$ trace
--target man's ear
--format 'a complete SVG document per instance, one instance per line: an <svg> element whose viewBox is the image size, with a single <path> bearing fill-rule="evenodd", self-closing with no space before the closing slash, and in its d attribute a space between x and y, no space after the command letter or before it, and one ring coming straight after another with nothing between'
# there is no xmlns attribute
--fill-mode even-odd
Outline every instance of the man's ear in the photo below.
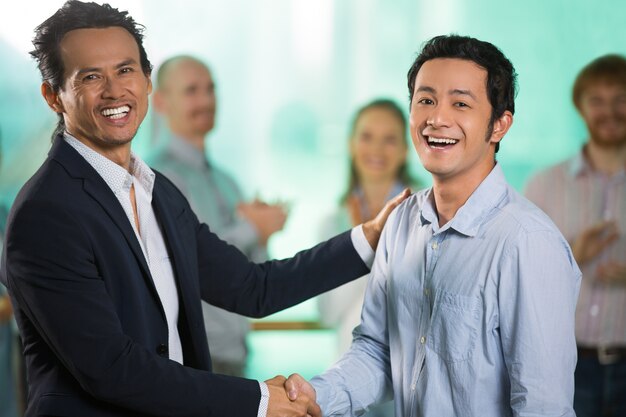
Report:
<svg viewBox="0 0 626 417"><path fill-rule="evenodd" d="M41 93L44 98L51 109L57 113L60 114L64 112L64 108L61 100L59 96L58 92L54 91L53 87L48 81L44 81L41 86Z"/></svg>
<svg viewBox="0 0 626 417"><path fill-rule="evenodd" d="M153 91L153 85L151 77L151 75L150 73L146 75L148 84L148 86L147 91L148 89L148 95L150 95Z"/></svg>
<svg viewBox="0 0 626 417"><path fill-rule="evenodd" d="M500 117L494 121L492 132L490 139L490 143L496 143L500 142L505 135L507 133L513 122L513 114L507 110Z"/></svg>

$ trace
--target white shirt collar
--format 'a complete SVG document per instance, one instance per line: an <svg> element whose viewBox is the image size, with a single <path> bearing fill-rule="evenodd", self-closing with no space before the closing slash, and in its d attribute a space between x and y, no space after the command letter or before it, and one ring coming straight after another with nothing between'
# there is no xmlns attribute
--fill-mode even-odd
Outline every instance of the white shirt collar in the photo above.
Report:
<svg viewBox="0 0 626 417"><path fill-rule="evenodd" d="M74 137L66 131L64 134L65 141L77 151L98 173L116 195L121 192L125 193L129 191L134 177L145 190L149 196L152 196L155 178L155 174L147 165L144 161L131 151L131 157L129 171L92 149Z"/></svg>

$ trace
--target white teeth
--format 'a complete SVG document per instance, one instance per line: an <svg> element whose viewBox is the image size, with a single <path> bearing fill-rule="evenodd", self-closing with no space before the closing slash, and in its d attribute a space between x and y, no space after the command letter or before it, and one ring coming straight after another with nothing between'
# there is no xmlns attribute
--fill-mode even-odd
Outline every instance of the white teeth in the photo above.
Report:
<svg viewBox="0 0 626 417"><path fill-rule="evenodd" d="M114 108L110 108L102 110L101 113L103 116L108 117L112 119L118 119L124 117L126 113L130 112L130 107L125 105L120 107Z"/></svg>
<svg viewBox="0 0 626 417"><path fill-rule="evenodd" d="M440 138L428 137L427 139L428 143L445 144L455 144L459 141L458 140L445 138Z"/></svg>

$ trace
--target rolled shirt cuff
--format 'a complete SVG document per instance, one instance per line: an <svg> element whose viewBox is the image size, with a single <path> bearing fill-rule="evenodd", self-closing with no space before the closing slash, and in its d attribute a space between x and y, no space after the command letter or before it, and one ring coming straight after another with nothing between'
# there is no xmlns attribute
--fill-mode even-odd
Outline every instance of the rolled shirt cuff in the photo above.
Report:
<svg viewBox="0 0 626 417"><path fill-rule="evenodd" d="M375 253L371 247L365 236L362 225L358 225L351 230L351 239L355 249L363 261L369 269L371 269L374 261Z"/></svg>
<svg viewBox="0 0 626 417"><path fill-rule="evenodd" d="M269 402L269 390L266 383L264 382L259 381L259 384L261 392L261 397L258 412L257 417L266 417L267 415L268 408Z"/></svg>

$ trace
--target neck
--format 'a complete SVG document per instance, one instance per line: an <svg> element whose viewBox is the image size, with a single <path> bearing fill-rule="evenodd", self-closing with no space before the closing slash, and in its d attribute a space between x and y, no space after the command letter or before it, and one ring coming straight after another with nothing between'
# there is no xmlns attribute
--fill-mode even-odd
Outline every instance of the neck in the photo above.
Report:
<svg viewBox="0 0 626 417"><path fill-rule="evenodd" d="M193 146L200 151L204 153L205 147L205 134L191 134L186 132L182 132L174 127L170 125L170 129L172 133L173 133L178 137L184 140Z"/></svg>
<svg viewBox="0 0 626 417"><path fill-rule="evenodd" d="M131 152L131 147L129 142L128 146L125 146L124 149L113 149L109 152L102 154L109 159L122 167L128 172L130 168Z"/></svg>
<svg viewBox="0 0 626 417"><path fill-rule="evenodd" d="M460 178L449 178L449 179L433 177L433 194L440 227L446 224L453 219L457 212L467 201L474 192L495 166L495 162L489 168L478 175L470 176L466 175Z"/></svg>
<svg viewBox="0 0 626 417"><path fill-rule="evenodd" d="M360 186L364 196L365 203L371 216L375 216L382 208L385 204L388 196L391 191L396 180L390 179L387 180L373 181L369 181L361 183ZM364 221L370 219L362 219Z"/></svg>
<svg viewBox="0 0 626 417"><path fill-rule="evenodd" d="M592 166L594 170L611 175L623 170L626 166L626 145L610 147L600 146L592 140L585 145L585 154Z"/></svg>
<svg viewBox="0 0 626 417"><path fill-rule="evenodd" d="M107 145L102 145L73 134L67 130L71 135L86 146L122 167L128 171L130 166L131 145L131 141L122 144L106 146Z"/></svg>

